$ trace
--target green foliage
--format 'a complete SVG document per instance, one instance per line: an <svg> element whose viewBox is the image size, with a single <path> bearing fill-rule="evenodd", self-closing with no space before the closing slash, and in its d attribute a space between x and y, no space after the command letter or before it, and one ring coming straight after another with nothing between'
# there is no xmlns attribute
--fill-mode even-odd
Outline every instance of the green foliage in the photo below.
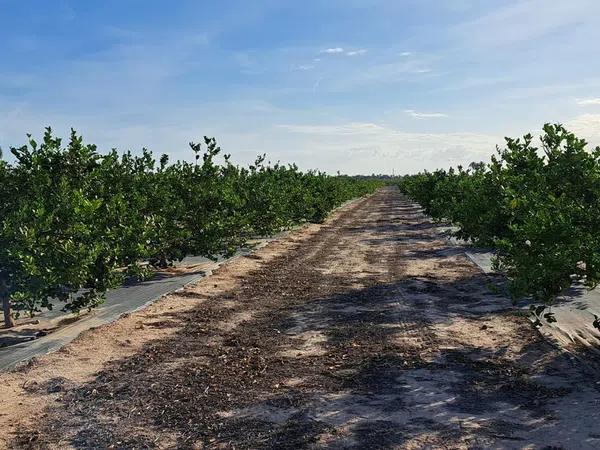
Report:
<svg viewBox="0 0 600 450"><path fill-rule="evenodd" d="M600 147L588 151L584 140L578 138L560 125L545 124L540 148L535 146L531 134L519 139L506 138L506 149L499 149L490 164L472 164L468 171L458 170L427 172L404 178L400 184L402 190L422 205L427 213L439 220L448 220L459 227L458 235L479 244L492 246L497 249L496 268L503 270L508 276L510 290L515 298L527 296L548 305L577 279L592 288L600 282ZM543 310L534 310L536 317L541 317ZM545 313L546 320L553 320L551 313Z"/></svg>
<svg viewBox="0 0 600 450"><path fill-rule="evenodd" d="M83 139L73 131L65 148L48 127L40 144L30 137L28 145L10 149L16 160L12 165L0 159L0 278L6 281L12 305L18 311L32 312L51 307L58 300L65 310L76 311L98 305L107 289L118 285L128 276L148 277L148 270L138 264L144 260L157 267L165 267L189 254L211 257L232 254L251 237L268 235L305 221L322 222L332 209L349 199L372 192L381 183L341 176L333 177L318 172L301 172L297 167L265 164L264 155L248 168L233 165L213 139L205 138L203 144L190 143L195 158L193 162L178 161L170 165L165 154L157 161L148 149L137 156L128 152L120 156L115 150L105 154L99 153L94 145L84 144Z"/></svg>

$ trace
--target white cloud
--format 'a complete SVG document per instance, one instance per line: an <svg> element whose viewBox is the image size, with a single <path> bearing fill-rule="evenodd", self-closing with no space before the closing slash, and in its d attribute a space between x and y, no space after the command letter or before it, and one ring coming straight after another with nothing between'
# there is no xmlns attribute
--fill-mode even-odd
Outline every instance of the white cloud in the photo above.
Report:
<svg viewBox="0 0 600 450"><path fill-rule="evenodd" d="M361 55L365 54L367 51L366 49L358 49L360 50L355 50L346 52L346 55L350 56L354 56Z"/></svg>
<svg viewBox="0 0 600 450"><path fill-rule="evenodd" d="M600 105L600 98L584 98L582 99L576 99L576 103L581 106L585 106Z"/></svg>
<svg viewBox="0 0 600 450"><path fill-rule="evenodd" d="M449 116L446 114L437 112L431 113L418 112L413 110L405 110L404 112L410 115L414 118L418 119L435 118L444 118Z"/></svg>
<svg viewBox="0 0 600 450"><path fill-rule="evenodd" d="M368 52L367 51L366 49L347 50L341 47L334 47L332 48L328 48L321 51L320 53L331 54L342 54L342 53L348 56L355 56L362 55ZM315 59L316 62L319 59Z"/></svg>
<svg viewBox="0 0 600 450"><path fill-rule="evenodd" d="M600 114L583 114L573 118L565 123L565 127L570 131L574 133L579 137L586 139L592 146L600 145Z"/></svg>
<svg viewBox="0 0 600 450"><path fill-rule="evenodd" d="M352 122L333 125L277 125L280 130L298 135L287 139L296 144L318 149L320 155L329 159L331 167L338 163L345 172L358 173L369 173L374 172L391 173L392 169L397 173L413 173L424 169L447 168L448 166L461 164L466 165L474 161L487 161L495 151L495 145L503 142L502 138L484 134L464 132L450 133L428 133L406 132L374 123Z"/></svg>
<svg viewBox="0 0 600 450"><path fill-rule="evenodd" d="M303 65L299 65L294 68L297 70L305 71L310 70L315 68L315 65L307 64Z"/></svg>
<svg viewBox="0 0 600 450"><path fill-rule="evenodd" d="M412 54L412 52L404 51L406 52L403 52L399 55L401 56L408 57L406 56L411 56Z"/></svg>

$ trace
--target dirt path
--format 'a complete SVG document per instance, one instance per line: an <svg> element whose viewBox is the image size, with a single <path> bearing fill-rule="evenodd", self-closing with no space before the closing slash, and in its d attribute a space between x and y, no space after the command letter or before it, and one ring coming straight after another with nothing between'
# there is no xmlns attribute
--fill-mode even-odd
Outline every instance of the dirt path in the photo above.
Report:
<svg viewBox="0 0 600 450"><path fill-rule="evenodd" d="M489 289L495 280L487 278L456 248L448 246L437 227L391 188L341 209L323 226L310 225L252 255L227 264L212 277L113 324L86 333L64 349L8 374L0 375L0 419L5 445L58 448L323 448L598 448L600 444L600 381L592 364L583 365L544 342L526 319L511 312L509 302Z"/></svg>

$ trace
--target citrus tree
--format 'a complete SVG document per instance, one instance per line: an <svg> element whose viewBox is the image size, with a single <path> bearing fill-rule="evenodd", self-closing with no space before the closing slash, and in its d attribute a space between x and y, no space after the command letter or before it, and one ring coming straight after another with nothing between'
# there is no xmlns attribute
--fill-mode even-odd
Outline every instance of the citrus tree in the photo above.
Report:
<svg viewBox="0 0 600 450"><path fill-rule="evenodd" d="M33 313L54 307L57 302L68 312L96 306L101 303L107 290L120 284L127 277L147 274L141 263L163 268L188 255L213 257L231 255L251 237L270 234L303 221L323 221L329 211L348 199L371 192L380 184L376 181L331 176L315 172L302 172L295 165L265 164L263 156L247 168L234 165L212 138L205 137L203 144L190 143L194 160L170 162L165 154L157 160L148 149L137 155L127 152L120 154L115 150L103 154L93 145L87 144L73 131L66 145L47 128L39 145L30 135L28 145L11 149L15 162L10 164L0 159L0 290L6 327L14 324L12 311Z"/></svg>
<svg viewBox="0 0 600 450"><path fill-rule="evenodd" d="M537 146L530 134L518 139L506 138L506 147L498 150L490 163L473 165L467 170L456 170L428 172L406 177L399 184L404 192L422 205L427 213L439 220L448 220L458 227L458 235L478 243L496 247L495 267L507 275L510 291L514 298L530 297L541 305L531 307L538 325L542 314L549 322L555 319L547 307L576 281L594 288L600 281L600 148L588 149L586 141L569 132L561 125L545 124L541 138L541 146ZM600 326L597 319L593 325Z"/></svg>

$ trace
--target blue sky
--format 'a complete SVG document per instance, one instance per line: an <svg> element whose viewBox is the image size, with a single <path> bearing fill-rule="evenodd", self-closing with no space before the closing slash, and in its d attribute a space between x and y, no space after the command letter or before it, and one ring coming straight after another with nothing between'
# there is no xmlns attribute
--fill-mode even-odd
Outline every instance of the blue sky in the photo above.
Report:
<svg viewBox="0 0 600 450"><path fill-rule="evenodd" d="M600 144L600 59L598 55L600 4L597 0L507 0L401 0L207 1L103 0L0 0L0 146L23 145L27 131L39 135L48 124L64 136L72 126L101 148L138 149L144 147L179 158L190 158L187 142L213 135L237 162L246 163L265 151L273 161L296 162L302 167L349 173L403 173L487 159L504 135L538 134L544 122L562 122L594 144Z"/></svg>

